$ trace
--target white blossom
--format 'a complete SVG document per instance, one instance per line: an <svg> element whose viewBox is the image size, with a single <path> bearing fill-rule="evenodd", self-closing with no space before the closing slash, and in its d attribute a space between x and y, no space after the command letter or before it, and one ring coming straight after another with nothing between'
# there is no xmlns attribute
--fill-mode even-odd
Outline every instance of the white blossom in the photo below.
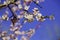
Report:
<svg viewBox="0 0 60 40"><path fill-rule="evenodd" d="M2 18L4 21L7 17L7 15L3 15Z"/></svg>
<svg viewBox="0 0 60 40"><path fill-rule="evenodd" d="M33 15L28 14L24 16L27 20L28 19L27 21L33 21L34 20ZM25 22L26 22L26 21L25 21Z"/></svg>
<svg viewBox="0 0 60 40"><path fill-rule="evenodd" d="M13 13L14 12L18 10L19 9L15 6L13 7L12 8Z"/></svg>
<svg viewBox="0 0 60 40"><path fill-rule="evenodd" d="M39 8L34 8L33 10L33 14L36 15L40 12L38 9Z"/></svg>
<svg viewBox="0 0 60 40"><path fill-rule="evenodd" d="M7 4L5 0L4 3L5 6Z"/></svg>
<svg viewBox="0 0 60 40"><path fill-rule="evenodd" d="M34 12L39 10L37 9L39 8L36 8L32 9Z"/></svg>
<svg viewBox="0 0 60 40"><path fill-rule="evenodd" d="M14 29L14 27L9 30L14 31L20 28L16 27Z"/></svg>
<svg viewBox="0 0 60 40"><path fill-rule="evenodd" d="M8 20L9 19L8 15L8 11L6 11L5 14L2 15L2 20Z"/></svg>
<svg viewBox="0 0 60 40"><path fill-rule="evenodd" d="M25 34L29 35L27 36L30 37L35 33L35 29L31 29Z"/></svg>
<svg viewBox="0 0 60 40"><path fill-rule="evenodd" d="M44 18L40 18L43 17L41 13L38 13L36 17L37 21L45 21L47 19Z"/></svg>
<svg viewBox="0 0 60 40"><path fill-rule="evenodd" d="M37 21L41 19L42 14L39 13L36 17Z"/></svg>
<svg viewBox="0 0 60 40"><path fill-rule="evenodd" d="M49 17L50 20L55 20L54 16L52 15L50 16Z"/></svg>
<svg viewBox="0 0 60 40"><path fill-rule="evenodd" d="M17 35L21 35L22 33L19 31L15 31L16 36Z"/></svg>
<svg viewBox="0 0 60 40"><path fill-rule="evenodd" d="M22 9L22 5L20 4L18 4L18 8L21 9Z"/></svg>
<svg viewBox="0 0 60 40"><path fill-rule="evenodd" d="M26 5L25 5L24 9L27 10L31 7Z"/></svg>
<svg viewBox="0 0 60 40"><path fill-rule="evenodd" d="M20 40L28 40L28 38L26 36L22 36Z"/></svg>
<svg viewBox="0 0 60 40"><path fill-rule="evenodd" d="M39 2L40 1L36 1L37 5Z"/></svg>
<svg viewBox="0 0 60 40"><path fill-rule="evenodd" d="M27 19L33 19L33 15L29 15L31 14L27 15L24 17Z"/></svg>

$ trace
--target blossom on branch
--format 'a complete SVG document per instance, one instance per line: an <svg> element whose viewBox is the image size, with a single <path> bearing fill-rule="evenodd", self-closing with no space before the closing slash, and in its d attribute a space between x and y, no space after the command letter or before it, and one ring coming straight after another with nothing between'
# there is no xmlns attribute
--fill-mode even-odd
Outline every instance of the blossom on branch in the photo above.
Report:
<svg viewBox="0 0 60 40"><path fill-rule="evenodd" d="M33 29L31 28L28 30L25 31L25 30L21 30L21 28L23 28L23 27L26 22L29 22L29 23L34 22L35 20L39 22L44 22L46 20L46 18L50 19L50 20L54 20L54 16L53 15L50 15L50 16L43 16L43 15L37 7L34 7L34 9L32 10L33 12L31 12L29 10L30 9L30 4L32 4L32 2L41 8L42 8L41 5L39 5L41 2L44 2L44 0L6 0L6 1L5 0L3 4L0 4L0 8L6 7L9 8L10 12L7 11L2 15L2 17L0 16L0 21L8 21L9 20L9 22L11 22L10 28L7 31L2 31L2 32L0 32L0 36L2 38L2 40L18 40L18 38L16 37L21 36L21 39L20 40L30 40L30 39L35 33L39 27L40 25L40 23L39 24L38 23L36 27L34 27ZM9 16L11 11L11 12L12 15L11 16ZM21 21L20 19L22 19ZM17 12L17 11L19 11ZM23 22L22 21L23 21ZM22 22L22 23L21 22ZM33 24L32 25L33 25ZM9 33L8 33L9 32Z"/></svg>

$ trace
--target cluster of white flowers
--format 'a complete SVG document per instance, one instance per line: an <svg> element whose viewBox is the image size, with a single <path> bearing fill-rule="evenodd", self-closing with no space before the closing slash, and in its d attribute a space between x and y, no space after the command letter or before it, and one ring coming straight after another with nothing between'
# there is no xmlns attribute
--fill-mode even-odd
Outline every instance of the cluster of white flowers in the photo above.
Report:
<svg viewBox="0 0 60 40"><path fill-rule="evenodd" d="M14 32L14 34L8 34L7 36L8 31L2 31L2 33L0 33L0 38L1 36L3 40L8 40L13 39L14 40L18 40L17 36L19 35L23 35L22 36L20 40L29 40L31 36L35 33L35 29L31 29L27 31L22 31L22 32L18 30L14 30L16 31L11 30ZM15 27L14 29L16 29ZM28 36L25 36L26 35Z"/></svg>
<svg viewBox="0 0 60 40"><path fill-rule="evenodd" d="M9 34L7 37L7 31L2 31L2 33L0 33L1 36L0 36L2 39L3 40L11 40L9 39L17 40L18 38L14 36L16 35L12 34Z"/></svg>
<svg viewBox="0 0 60 40"><path fill-rule="evenodd" d="M10 29L8 30L14 32L12 34L8 34L7 35L8 31L4 31L0 33L0 37L4 40L10 40L10 39L14 40L18 40L17 36L19 35L23 35L22 36L20 40L29 40L31 36L32 37L33 36L37 28L30 29L26 31L20 31L23 25L20 23L17 22L20 21L21 18L24 18L23 24L27 22L29 22L29 23L34 21L34 20L42 22L46 20L46 18L49 18L50 20L54 19L54 16L53 15L49 16L43 16L39 9L37 8L32 9L33 12L31 13L28 11L30 7L29 3L30 5L31 2L35 2L34 3L38 5L36 6L38 6L40 2L44 2L44 0L23 0L23 4L21 4L21 0L17 0L15 3L14 0L6 0L5 2L4 0L4 5L7 5L7 7L9 3L9 7L8 7L12 13L12 16L10 18L8 15L8 11L5 12L0 19L0 21L3 20L10 20L11 22ZM18 10L20 10L20 12L18 16L16 13L17 9ZM10 3L11 3L13 7L10 8Z"/></svg>
<svg viewBox="0 0 60 40"><path fill-rule="evenodd" d="M28 14L26 11L24 14L24 18L26 19L25 22L27 21L28 22L33 22L31 21L35 20L35 17L37 21L45 21L45 19L43 15L39 12L38 8L34 8L33 10L33 14Z"/></svg>
<svg viewBox="0 0 60 40"><path fill-rule="evenodd" d="M29 40L31 36L35 33L35 29L31 29L25 33L28 35L26 36L23 35L21 38L21 40Z"/></svg>

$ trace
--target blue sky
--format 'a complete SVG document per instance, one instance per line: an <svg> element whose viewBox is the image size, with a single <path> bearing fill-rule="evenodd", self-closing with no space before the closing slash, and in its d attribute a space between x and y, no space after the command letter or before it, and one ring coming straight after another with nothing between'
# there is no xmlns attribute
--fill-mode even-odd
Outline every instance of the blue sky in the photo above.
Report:
<svg viewBox="0 0 60 40"><path fill-rule="evenodd" d="M39 4L41 5L45 8L41 9L43 8L40 8L33 3L30 4L31 8L30 6L29 12L32 12L32 10L34 7L38 7L40 11L43 15L50 15L54 14L55 16L55 20L51 20L47 19L46 21L42 22L40 22L40 28L36 31L36 33L32 36L30 40L58 40L60 37L60 0L45 0L45 2ZM22 30L28 30L30 28L34 28L39 22L35 21L31 23L28 23L24 24ZM11 23L10 21L7 22L3 21L2 26L2 28L0 29L4 30L8 30L9 26ZM0 10L0 15L2 15L4 13L5 9L6 8L4 8ZM33 6L33 7L32 8L32 6ZM10 11L9 10L9 12L10 12Z"/></svg>

